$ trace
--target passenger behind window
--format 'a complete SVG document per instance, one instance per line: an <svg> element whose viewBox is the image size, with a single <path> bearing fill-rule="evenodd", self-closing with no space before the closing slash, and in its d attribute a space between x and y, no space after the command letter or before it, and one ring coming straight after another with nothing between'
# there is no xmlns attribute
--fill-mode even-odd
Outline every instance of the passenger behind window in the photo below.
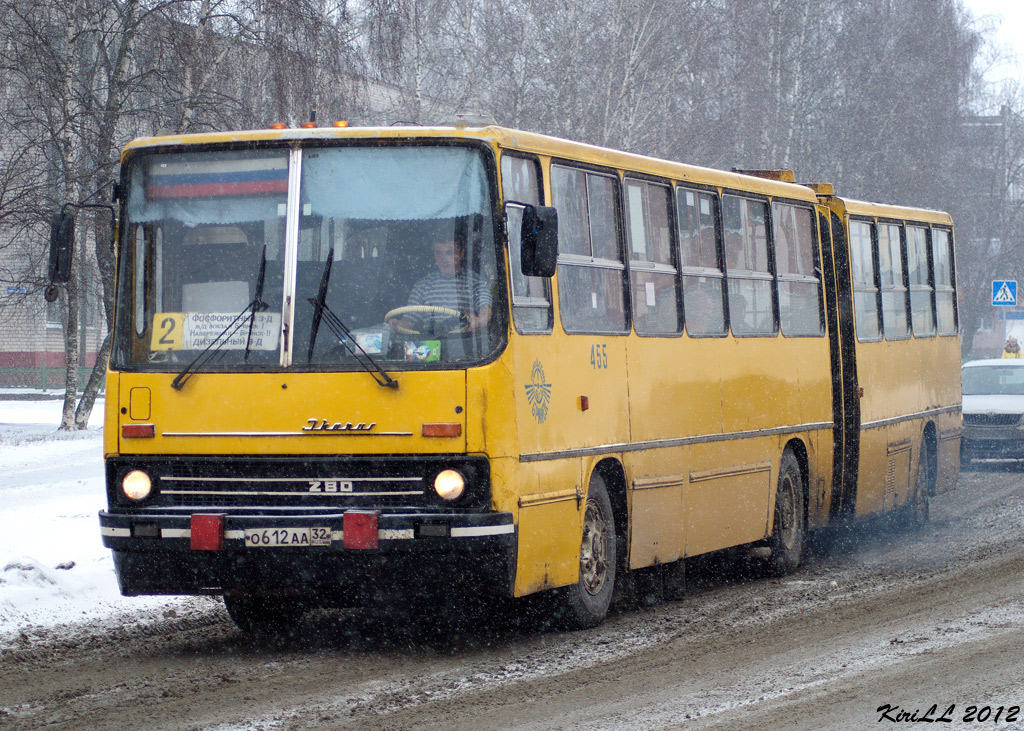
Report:
<svg viewBox="0 0 1024 731"><path fill-rule="evenodd" d="M684 310L687 332L692 335L721 334L724 330L724 317L721 294L721 290L705 283L695 284L684 287Z"/></svg>
<svg viewBox="0 0 1024 731"><path fill-rule="evenodd" d="M730 324L732 331L736 334L748 334L754 331L750 318L746 299L743 295L736 293L730 287L729 296L729 308Z"/></svg>
<svg viewBox="0 0 1024 731"><path fill-rule="evenodd" d="M743 240L741 234L736 230L726 230L724 236L724 245L727 270L744 270L748 269L744 257Z"/></svg>

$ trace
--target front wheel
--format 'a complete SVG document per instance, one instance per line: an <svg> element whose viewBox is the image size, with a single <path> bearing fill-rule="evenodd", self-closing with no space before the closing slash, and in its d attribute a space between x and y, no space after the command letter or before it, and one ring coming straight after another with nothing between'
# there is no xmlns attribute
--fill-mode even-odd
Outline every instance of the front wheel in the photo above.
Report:
<svg viewBox="0 0 1024 731"><path fill-rule="evenodd" d="M803 478L798 462L792 452L788 449L783 453L780 465L774 515L774 526L770 541L771 555L769 560L772 570L779 574L790 573L798 567L802 560L806 537L806 524L804 510L804 493Z"/></svg>
<svg viewBox="0 0 1024 731"><path fill-rule="evenodd" d="M585 629L597 626L604 620L611 602L616 575L616 546L614 517L604 478L595 472L591 478L586 502L581 541L579 575L577 583L562 589L560 624L567 629Z"/></svg>
<svg viewBox="0 0 1024 731"><path fill-rule="evenodd" d="M298 601L284 598L226 594L223 598L227 610L234 623L246 634L261 636L272 636L284 634L296 624L307 608Z"/></svg>

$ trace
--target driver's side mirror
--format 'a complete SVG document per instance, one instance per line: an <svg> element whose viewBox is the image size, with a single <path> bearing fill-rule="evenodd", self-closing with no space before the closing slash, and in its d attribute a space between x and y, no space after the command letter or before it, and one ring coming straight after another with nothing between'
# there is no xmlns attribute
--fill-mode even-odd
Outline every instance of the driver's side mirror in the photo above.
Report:
<svg viewBox="0 0 1024 731"><path fill-rule="evenodd" d="M51 286L46 289L51 290L53 285L60 284L65 284L70 281L74 250L75 218L70 212L63 211L53 214L51 221L49 263L48 273Z"/></svg>
<svg viewBox="0 0 1024 731"><path fill-rule="evenodd" d="M549 278L555 275L557 258L557 210L553 207L526 205L523 211L521 231L521 266L523 275Z"/></svg>

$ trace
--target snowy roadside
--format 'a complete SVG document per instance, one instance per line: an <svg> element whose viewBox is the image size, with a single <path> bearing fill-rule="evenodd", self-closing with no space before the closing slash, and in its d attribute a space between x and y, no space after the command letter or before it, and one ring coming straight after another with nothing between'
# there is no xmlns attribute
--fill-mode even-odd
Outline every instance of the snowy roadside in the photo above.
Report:
<svg viewBox="0 0 1024 731"><path fill-rule="evenodd" d="M110 551L101 546L97 514L105 505L102 451L103 400L97 401L86 432L58 433L62 402L58 400L0 400L0 646L29 641L39 631L69 629L126 614L137 614L179 607L190 600L171 597L121 597L116 583Z"/></svg>

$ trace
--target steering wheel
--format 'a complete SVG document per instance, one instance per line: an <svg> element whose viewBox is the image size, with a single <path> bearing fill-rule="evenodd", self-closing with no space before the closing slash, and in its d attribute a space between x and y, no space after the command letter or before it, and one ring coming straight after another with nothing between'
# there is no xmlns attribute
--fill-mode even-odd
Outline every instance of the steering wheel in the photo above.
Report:
<svg viewBox="0 0 1024 731"><path fill-rule="evenodd" d="M467 314L451 308L427 305L407 305L390 310L384 315L385 322L390 323L396 332L408 335L423 335L421 331L411 329L392 322L406 314L415 313L430 315L437 315L456 320L458 324L443 334L456 334L468 332L469 320Z"/></svg>

